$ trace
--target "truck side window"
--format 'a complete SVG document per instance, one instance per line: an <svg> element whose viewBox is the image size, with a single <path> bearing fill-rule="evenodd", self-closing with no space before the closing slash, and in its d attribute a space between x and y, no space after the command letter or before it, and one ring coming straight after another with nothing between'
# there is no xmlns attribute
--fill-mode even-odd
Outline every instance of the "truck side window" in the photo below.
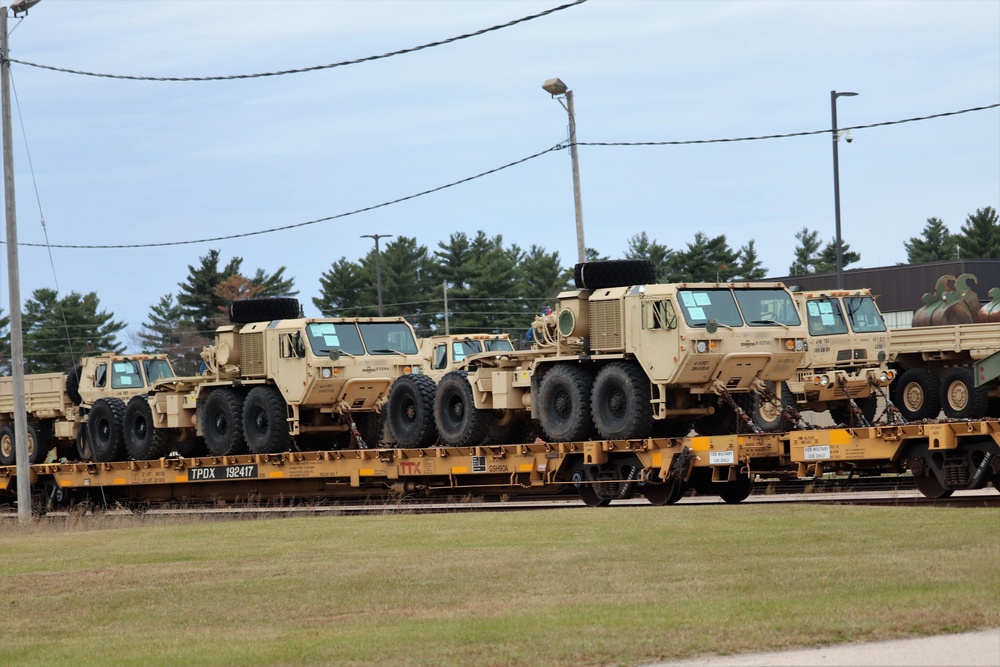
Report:
<svg viewBox="0 0 1000 667"><path fill-rule="evenodd" d="M102 387L106 386L107 378L107 368L106 364L100 364L96 369L95 375L94 386L97 387Z"/></svg>
<svg viewBox="0 0 1000 667"><path fill-rule="evenodd" d="M447 364L447 346L443 344L435 347L434 354L434 369L444 369Z"/></svg>
<svg viewBox="0 0 1000 667"><path fill-rule="evenodd" d="M655 301L648 301L643 303L643 324L644 328L649 330L662 329L673 329L677 327L677 318L672 303L668 300L659 300Z"/></svg>
<svg viewBox="0 0 1000 667"><path fill-rule="evenodd" d="M297 332L284 333L280 335L280 354L282 358L299 358L305 355L304 344L301 333Z"/></svg>

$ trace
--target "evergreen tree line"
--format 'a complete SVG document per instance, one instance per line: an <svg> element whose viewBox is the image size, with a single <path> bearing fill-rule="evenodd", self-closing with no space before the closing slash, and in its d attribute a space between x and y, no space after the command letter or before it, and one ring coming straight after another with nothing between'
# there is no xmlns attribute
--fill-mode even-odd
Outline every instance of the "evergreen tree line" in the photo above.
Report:
<svg viewBox="0 0 1000 667"><path fill-rule="evenodd" d="M395 237L380 253L383 315L406 317L421 336L443 333L504 332L519 340L541 309L553 305L556 294L570 287L572 269L563 267L560 256L534 244L527 250L480 231L473 236L457 231L431 251L412 237ZM261 269L244 274L239 256L223 264L219 250L212 250L195 265L189 265L187 278L150 308L147 320L126 341L131 351L169 354L179 374L197 373L202 348L211 343L215 327L228 322L228 305L237 299L298 296L293 277L285 278L285 266L270 274ZM25 302L22 317L26 373L65 372L82 356L102 352L124 353L126 346L119 337L128 325L101 308L96 293L59 295L53 289L41 288ZM769 274L756 254L754 239L734 250L723 235L711 237L699 231L685 247L673 249L642 232L630 238L623 258L652 260L660 282L719 282L761 280ZM995 208L985 207L968 216L958 233L953 233L937 218L929 218L920 236L904 242L909 264L956 259L1000 258L1000 226ZM320 276L320 295L311 301L324 317L370 317L378 315L378 302L375 248L356 261L342 257ZM805 228L798 235L789 276L835 270L835 242L821 246L818 232ZM10 373L9 317L0 317L0 373ZM843 267L861 259L842 242ZM588 247L587 261L610 259Z"/></svg>

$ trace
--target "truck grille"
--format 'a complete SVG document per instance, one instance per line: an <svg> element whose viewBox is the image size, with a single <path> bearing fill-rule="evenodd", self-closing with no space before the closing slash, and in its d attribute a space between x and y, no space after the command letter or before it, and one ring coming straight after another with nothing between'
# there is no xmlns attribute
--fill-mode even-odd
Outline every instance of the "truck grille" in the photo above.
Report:
<svg viewBox="0 0 1000 667"><path fill-rule="evenodd" d="M591 349L605 351L618 350L622 349L621 305L619 301L598 301L590 303L590 343Z"/></svg>
<svg viewBox="0 0 1000 667"><path fill-rule="evenodd" d="M241 334L240 338L241 358L241 374L246 377L249 376L261 376L265 375L265 362L263 332L255 333Z"/></svg>

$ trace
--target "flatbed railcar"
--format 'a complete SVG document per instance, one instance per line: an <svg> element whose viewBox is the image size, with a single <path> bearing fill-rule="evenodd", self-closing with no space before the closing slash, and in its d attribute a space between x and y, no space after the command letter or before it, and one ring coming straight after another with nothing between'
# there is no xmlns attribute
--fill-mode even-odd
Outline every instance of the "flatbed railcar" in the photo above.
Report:
<svg viewBox="0 0 1000 667"><path fill-rule="evenodd" d="M1000 422L994 420L933 422L859 428L836 428L736 435L479 446L286 452L227 456L171 457L142 461L42 463L30 467L33 493L40 507L56 507L83 501L151 503L173 501L388 498L409 495L441 496L536 495L577 494L587 505L600 506L640 495L656 505L674 504L693 488L701 495L716 495L728 502L740 502L751 493L755 477L818 478L829 472L873 474L910 472L918 489L929 498L943 498L960 489L978 489L991 483L1000 490ZM13 501L16 488L16 466L0 467L0 493Z"/></svg>

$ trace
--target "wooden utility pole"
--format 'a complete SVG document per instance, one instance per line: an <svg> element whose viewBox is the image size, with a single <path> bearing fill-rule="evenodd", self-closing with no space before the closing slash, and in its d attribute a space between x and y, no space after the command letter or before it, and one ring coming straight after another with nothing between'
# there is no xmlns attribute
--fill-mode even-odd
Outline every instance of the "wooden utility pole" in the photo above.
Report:
<svg viewBox="0 0 1000 667"><path fill-rule="evenodd" d="M10 70L7 19L8 7L0 7L0 100L2 119L3 163L6 224L6 235L9 283L11 350L13 386L15 448L17 479L18 518L22 524L30 523L32 516L31 508L30 469L28 457L27 422L25 395L23 346L16 223L10 97ZM17 12L19 3L13 3L13 7Z"/></svg>

